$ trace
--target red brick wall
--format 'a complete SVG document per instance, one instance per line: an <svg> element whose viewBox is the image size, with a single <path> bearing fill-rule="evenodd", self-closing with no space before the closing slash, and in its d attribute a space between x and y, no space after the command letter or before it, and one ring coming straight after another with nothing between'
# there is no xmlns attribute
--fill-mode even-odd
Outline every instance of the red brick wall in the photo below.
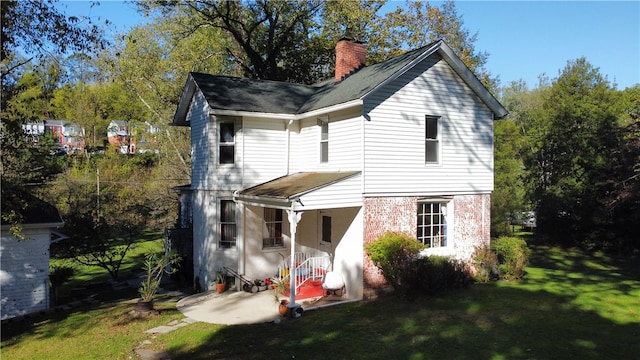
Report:
<svg viewBox="0 0 640 360"><path fill-rule="evenodd" d="M400 232L406 232L416 236L417 224L417 202L418 198L412 197L373 197L364 199L364 242L365 246L374 241L388 230ZM386 284L382 274L365 253L364 260L364 276L365 288L370 287L380 287Z"/></svg>
<svg viewBox="0 0 640 360"><path fill-rule="evenodd" d="M449 234L453 237L455 257L465 261L469 260L475 247L490 243L490 194L481 195L463 195L455 196L453 200L454 212L453 229L449 229ZM418 197L372 197L364 199L364 246L374 241L388 230L408 233L415 237L417 229L417 207ZM364 281L365 291L386 286L386 282L379 270L371 261L365 252L364 257Z"/></svg>

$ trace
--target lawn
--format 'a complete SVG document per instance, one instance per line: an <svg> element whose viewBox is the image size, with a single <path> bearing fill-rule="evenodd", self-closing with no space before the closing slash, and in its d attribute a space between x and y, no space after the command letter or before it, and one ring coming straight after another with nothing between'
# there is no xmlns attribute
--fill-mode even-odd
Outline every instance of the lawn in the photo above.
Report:
<svg viewBox="0 0 640 360"><path fill-rule="evenodd" d="M181 318L170 301L161 304L160 315L133 319L129 314L132 305L123 302L90 306L73 311L38 317L22 323L2 326L2 357L8 359L118 359L136 358L132 350L144 340L152 340L145 347L169 352L172 359L390 359L623 359L636 357L640 350L640 267L637 257L620 259L601 254L585 255L579 251L533 246L533 255L524 280L517 282L501 282L474 285L468 289L447 292L439 297L405 301L390 297L307 312L299 319L253 325L229 326L196 323L153 338L143 330Z"/></svg>

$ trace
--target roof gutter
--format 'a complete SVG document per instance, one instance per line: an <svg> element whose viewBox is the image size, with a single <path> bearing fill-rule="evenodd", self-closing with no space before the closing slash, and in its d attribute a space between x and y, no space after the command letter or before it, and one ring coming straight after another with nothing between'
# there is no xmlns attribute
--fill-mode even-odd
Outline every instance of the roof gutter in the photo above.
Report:
<svg viewBox="0 0 640 360"><path fill-rule="evenodd" d="M266 119L291 120L299 120L311 117L320 116L325 114L350 108L363 105L363 99L357 99L351 101L307 112L297 114L277 113L254 112L248 111L213 109L209 111L209 115L226 116L236 116L260 118Z"/></svg>

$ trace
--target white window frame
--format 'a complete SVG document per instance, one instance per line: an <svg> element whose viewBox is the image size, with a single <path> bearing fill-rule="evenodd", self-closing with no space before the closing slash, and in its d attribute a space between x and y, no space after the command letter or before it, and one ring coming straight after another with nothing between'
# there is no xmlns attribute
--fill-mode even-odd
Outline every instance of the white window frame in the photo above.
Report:
<svg viewBox="0 0 640 360"><path fill-rule="evenodd" d="M319 149L320 153L319 155L320 163L329 163L329 121L328 117L318 118L318 125L320 129Z"/></svg>
<svg viewBox="0 0 640 360"><path fill-rule="evenodd" d="M441 145L442 131L441 126L442 118L439 116L429 115L425 115L425 133L424 131L425 143L424 154L425 158L424 160L426 165L436 165L441 164L441 156L442 152ZM435 145L436 155L436 160L429 160L429 144ZM436 133L434 138L433 134L429 134L430 127L429 125L430 121L436 121L436 127L435 129Z"/></svg>
<svg viewBox="0 0 640 360"><path fill-rule="evenodd" d="M450 210L450 201L446 200L424 200L417 203L417 230L416 237L422 244L427 245L429 249L444 248L452 248L452 243L450 233L450 223L448 213Z"/></svg>
<svg viewBox="0 0 640 360"><path fill-rule="evenodd" d="M264 224L263 231L263 249L284 248L284 238L283 234L284 224L284 213L282 209L269 208L265 207L263 213L263 220ZM277 218L279 213L279 219Z"/></svg>
<svg viewBox="0 0 640 360"><path fill-rule="evenodd" d="M235 164L235 152L236 144L235 142L236 138L236 125L234 121L222 121L218 123L218 165L231 165ZM225 141L222 137L222 133L223 125L231 125L232 129L232 141ZM227 148L231 148L233 153L232 157L231 162L222 162L222 147Z"/></svg>
<svg viewBox="0 0 640 360"><path fill-rule="evenodd" d="M218 203L219 215L218 213L219 235L217 245L219 249L235 249L237 246L237 234L238 230L237 221L237 204L231 199L220 199ZM224 219L226 221L223 221L224 208L223 209L224 204L229 202L233 203L234 209L232 216L228 219ZM227 231L226 226L233 226L233 239L222 239Z"/></svg>

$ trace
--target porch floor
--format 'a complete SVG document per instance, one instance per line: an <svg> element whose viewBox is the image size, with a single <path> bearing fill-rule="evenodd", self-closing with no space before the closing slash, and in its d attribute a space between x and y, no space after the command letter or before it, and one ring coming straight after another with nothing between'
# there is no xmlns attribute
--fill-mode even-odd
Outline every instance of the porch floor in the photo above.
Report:
<svg viewBox="0 0 640 360"><path fill-rule="evenodd" d="M325 291L322 287L322 280L316 281L311 280L301 286L296 293L296 300L303 300L307 299L320 297L325 296ZM283 295L286 297L289 297L291 293L287 292Z"/></svg>
<svg viewBox="0 0 640 360"><path fill-rule="evenodd" d="M282 319L278 312L278 305L274 300L272 291L261 291L256 293L228 290L220 295L214 291L192 295L182 299L177 304L177 309L185 316L194 320L210 323L234 325L239 324L250 324L275 321L273 320ZM345 298L333 296L315 297L303 299L296 295L297 302L306 311L349 301Z"/></svg>

